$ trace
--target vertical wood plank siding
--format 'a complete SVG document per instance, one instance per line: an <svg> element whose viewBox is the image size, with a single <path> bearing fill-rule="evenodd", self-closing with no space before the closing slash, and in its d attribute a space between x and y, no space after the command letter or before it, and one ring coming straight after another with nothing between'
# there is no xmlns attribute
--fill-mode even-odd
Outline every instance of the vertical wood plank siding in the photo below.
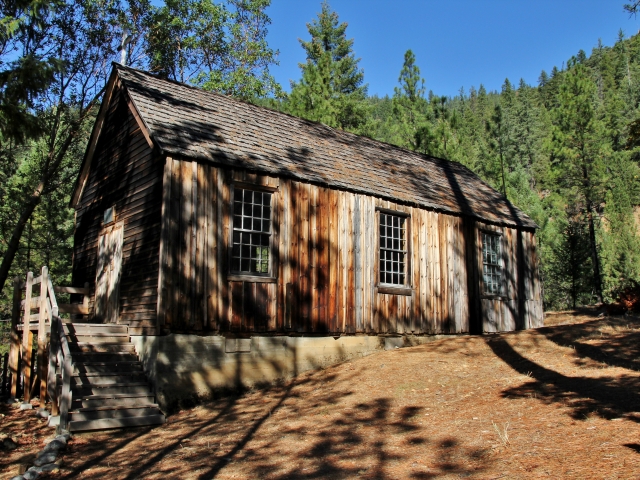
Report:
<svg viewBox="0 0 640 480"><path fill-rule="evenodd" d="M120 90L116 89L109 107L85 188L76 206L76 226L73 256L73 285L82 285L86 282L95 286L97 259L97 242L102 229L103 214L106 209L115 206L116 221L124 223L124 235L122 257L122 273L119 297L119 322L129 324L135 329L155 333L157 305L160 230L164 161L155 154L148 144L129 108Z"/></svg>
<svg viewBox="0 0 640 480"><path fill-rule="evenodd" d="M164 279L167 294L164 306L166 313L158 315L159 327L178 332L202 331L333 333L459 333L477 330L498 331L540 326L542 317L535 238L531 232L483 224L469 219L397 204L381 199L253 173L225 170L209 165L169 159L170 173L164 173L171 184L165 187L172 197L164 202L170 218L164 225L169 230ZM273 279L263 282L228 280L228 267L233 181L278 188L273 196ZM376 207L396 210L407 215L408 255L408 278L412 288L410 295L385 294L377 292L378 264L378 224ZM482 230L501 234L504 294L501 298L482 297Z"/></svg>

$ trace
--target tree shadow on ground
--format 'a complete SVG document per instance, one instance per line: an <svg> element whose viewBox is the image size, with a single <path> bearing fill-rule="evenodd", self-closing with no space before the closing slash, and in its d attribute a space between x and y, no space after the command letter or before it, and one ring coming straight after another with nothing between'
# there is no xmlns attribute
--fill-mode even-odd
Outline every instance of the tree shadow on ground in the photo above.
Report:
<svg viewBox="0 0 640 480"><path fill-rule="evenodd" d="M539 329L538 332L542 334L557 345L574 348L576 353L580 358L575 361L578 366L583 366L587 363L587 359L613 366L640 371L640 330L630 331L626 327L633 323L637 327L640 327L638 320L621 317L608 317L607 322L603 325L602 320L596 320L578 325L570 325ZM605 339L607 343L598 344ZM620 332L621 328L624 333Z"/></svg>
<svg viewBox="0 0 640 480"><path fill-rule="evenodd" d="M631 420L640 422L640 417L637 413L640 409L640 378L635 375L624 375L593 378L578 376L574 377L568 376L542 366L522 355L502 337L487 338L487 344L495 354L517 372L532 377L532 381L503 391L503 397L534 397L548 404L555 403L562 404L570 408L572 418L583 421L592 413L606 419L625 417ZM589 353L597 357L593 351ZM575 352L579 355L577 347ZM553 333L549 329L548 334Z"/></svg>
<svg viewBox="0 0 640 480"><path fill-rule="evenodd" d="M359 476L377 479L404 477L426 479L450 475L468 476L488 469L490 460L486 449L467 445L461 439L429 433L423 426L424 417L423 406L399 404L397 398L373 393L370 400L357 402L353 400L355 386L362 372L352 369L348 363L337 367L300 376L284 385L214 402L192 411L184 411L169 419L169 425L160 429L123 433L120 441L105 450L81 448L84 461L62 478L77 478L85 475L90 466L94 475L103 469L112 478L189 478L208 479L232 474L246 478L293 479L301 478L349 478ZM92 439L89 443L102 443Z"/></svg>

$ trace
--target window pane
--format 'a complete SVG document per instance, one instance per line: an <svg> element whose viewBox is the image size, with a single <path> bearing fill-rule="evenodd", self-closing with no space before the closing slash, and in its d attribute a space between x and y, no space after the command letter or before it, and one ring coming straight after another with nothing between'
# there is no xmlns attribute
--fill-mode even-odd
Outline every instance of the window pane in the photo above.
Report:
<svg viewBox="0 0 640 480"><path fill-rule="evenodd" d="M482 233L483 261L483 289L485 294L498 295L501 293L502 274L502 268L500 255L500 236L486 233Z"/></svg>
<svg viewBox="0 0 640 480"><path fill-rule="evenodd" d="M233 241L231 254L232 258L231 270L235 272L258 273L269 274L269 251L271 232L271 193L262 192L243 189L235 189L233 208L234 213L232 237Z"/></svg>
<svg viewBox="0 0 640 480"><path fill-rule="evenodd" d="M231 265L232 272L233 271L239 271L240 269L240 259L238 258L232 258Z"/></svg>
<svg viewBox="0 0 640 480"><path fill-rule="evenodd" d="M395 285L405 285L407 280L406 273L406 254L407 244L405 238L406 227L405 227L406 217L380 213L379 257L380 259L380 282Z"/></svg>

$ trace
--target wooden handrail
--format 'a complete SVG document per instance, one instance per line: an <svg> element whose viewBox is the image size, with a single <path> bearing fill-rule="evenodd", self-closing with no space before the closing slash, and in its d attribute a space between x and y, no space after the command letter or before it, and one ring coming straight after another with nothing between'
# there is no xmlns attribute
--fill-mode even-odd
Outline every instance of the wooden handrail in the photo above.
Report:
<svg viewBox="0 0 640 480"><path fill-rule="evenodd" d="M49 278L48 285L48 291L49 297L51 300L51 306L57 308L58 306L57 301L55 295L56 292L61 293L56 289L70 288L72 287L54 287L52 284L51 280Z"/></svg>
<svg viewBox="0 0 640 480"><path fill-rule="evenodd" d="M31 271L27 273L26 283L17 277L14 281L14 290L12 324L12 338L10 368L12 376L11 395L17 395L18 358L22 349L24 396L24 402L29 402L32 389L36 391L35 385L31 386L32 343L33 333L37 328L38 342L38 358L40 386L40 397L42 406L47 395L51 401L51 415L60 417L60 428L66 430L68 426L68 413L71 407L72 399L71 381L74 365L68 340L65 334L63 323L59 315L64 312L76 314L90 314L89 303L90 288L87 283L82 287L55 287L51 281L46 265L36 278ZM55 293L80 294L85 296L82 304L58 304ZM34 296L34 287L40 283L40 296ZM47 344L46 327L50 326L49 346ZM44 361L47 349L49 353L48 363ZM17 332L23 329L21 342ZM21 299L23 290L25 298ZM38 313L32 314L32 309Z"/></svg>
<svg viewBox="0 0 640 480"><path fill-rule="evenodd" d="M75 294L90 295L90 289L85 287L58 286L54 286L53 289L55 293L62 293Z"/></svg>
<svg viewBox="0 0 640 480"><path fill-rule="evenodd" d="M72 401L71 378L73 371L73 364L67 338L64 332L63 325L57 314L54 318L57 325L58 337L62 363L62 384L61 397L59 402L60 418L59 428L66 430L68 427L68 414Z"/></svg>
<svg viewBox="0 0 640 480"><path fill-rule="evenodd" d="M32 357L31 353L32 339L32 333L30 328L26 327L31 321L31 305L33 285L34 281L33 272L27 272L26 291L26 296L24 304L24 324L22 342L23 387L24 402L27 403L30 401L31 370Z"/></svg>
<svg viewBox="0 0 640 480"><path fill-rule="evenodd" d="M60 345L58 331L58 321L53 319L58 319L57 307L53 307L51 312L51 328L49 350L49 366L47 378L47 392L51 402L51 416L59 416L59 404L57 382L57 368Z"/></svg>

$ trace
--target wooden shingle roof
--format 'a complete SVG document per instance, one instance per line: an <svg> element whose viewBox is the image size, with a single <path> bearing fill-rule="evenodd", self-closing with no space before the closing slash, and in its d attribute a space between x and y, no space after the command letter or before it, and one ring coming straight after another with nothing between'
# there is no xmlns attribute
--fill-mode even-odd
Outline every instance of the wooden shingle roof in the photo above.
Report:
<svg viewBox="0 0 640 480"><path fill-rule="evenodd" d="M161 79L151 74L115 64L117 75L137 110L154 144L165 154L210 162L234 168L242 168L275 176L282 176L361 193L444 212L471 216L492 223L536 229L536 224L502 195L461 164L431 157L258 106L182 84Z"/></svg>

